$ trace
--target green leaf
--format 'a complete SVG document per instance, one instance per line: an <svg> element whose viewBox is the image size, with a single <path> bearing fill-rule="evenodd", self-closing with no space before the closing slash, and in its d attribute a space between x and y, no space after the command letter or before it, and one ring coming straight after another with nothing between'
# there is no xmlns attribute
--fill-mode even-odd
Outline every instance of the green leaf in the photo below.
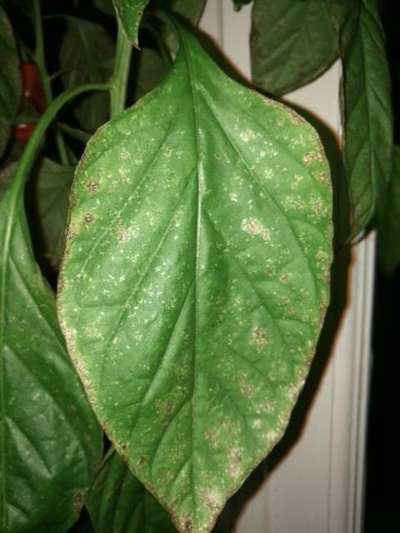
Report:
<svg viewBox="0 0 400 533"><path fill-rule="evenodd" d="M65 349L62 335L57 322L54 296L45 282L34 260L21 197L15 197L15 187L9 187L0 204L0 240L2 244L0 263L0 433L0 528L2 532L22 533L65 532L75 521L101 455L101 433Z"/></svg>
<svg viewBox="0 0 400 533"><path fill-rule="evenodd" d="M392 274L400 263L400 241L399 237L400 231L400 147L396 146L394 150L393 166L393 170L388 189L387 200L380 219L378 227L378 257L382 268L388 275Z"/></svg>
<svg viewBox="0 0 400 533"><path fill-rule="evenodd" d="M9 20L3 8L0 5L0 158L1 158L7 146L9 137L11 130L10 124L14 121L17 111L21 95L21 83L19 67L19 61L11 25Z"/></svg>
<svg viewBox="0 0 400 533"><path fill-rule="evenodd" d="M133 42L136 47L138 47L138 34L140 22L145 8L149 2L149 0L113 0L114 5L118 18L122 24L122 25L129 40Z"/></svg>
<svg viewBox="0 0 400 533"><path fill-rule="evenodd" d="M308 0L304 1L282 0L254 0L252 15L251 49L252 76L255 85L266 92L277 95L281 95L294 90L312 81L325 71L337 57L339 48L338 27L346 16L349 6L339 0Z"/></svg>
<svg viewBox="0 0 400 533"><path fill-rule="evenodd" d="M100 25L74 17L67 17L68 29L60 51L60 67L65 73L62 78L66 89L92 82L107 82L112 74L115 46L109 35ZM109 113L109 97L106 92L89 94L80 98L75 108L75 113L80 123L86 130L94 131L107 120Z"/></svg>
<svg viewBox="0 0 400 533"><path fill-rule="evenodd" d="M74 171L74 167L63 166L45 157L38 166L33 185L35 196L35 205L33 205L38 222L41 244L41 253L48 258L52 266L57 270L63 253L65 242L65 232L67 220L70 186L71 187Z"/></svg>
<svg viewBox="0 0 400 533"><path fill-rule="evenodd" d="M177 532L171 522L168 514L157 501L132 474L125 463L115 451L106 462L96 478L88 495L87 504L93 526L96 533L155 533L172 533Z"/></svg>
<svg viewBox="0 0 400 533"><path fill-rule="evenodd" d="M129 467L170 513L179 531L210 531L226 501L281 438L310 365L328 301L332 230L329 168L315 130L288 107L265 98L229 79L209 58L192 35L180 27L181 44L174 67L158 88L99 130L91 140L78 167L73 189L74 200L60 285L59 313L68 346L96 413L119 453L128 460Z"/></svg>
<svg viewBox="0 0 400 533"><path fill-rule="evenodd" d="M350 49L344 58L344 97L342 101L344 121L345 147L345 159L352 213L351 237L356 237L369 223L374 215L381 210L385 202L385 194L391 171L392 142L393 142L390 77L386 58L384 34L375 0L362 0L358 26Z"/></svg>

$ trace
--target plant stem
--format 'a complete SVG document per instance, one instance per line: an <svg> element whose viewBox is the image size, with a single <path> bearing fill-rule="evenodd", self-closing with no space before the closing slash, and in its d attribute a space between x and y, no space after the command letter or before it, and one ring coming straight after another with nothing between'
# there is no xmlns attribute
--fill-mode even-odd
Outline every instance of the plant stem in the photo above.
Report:
<svg viewBox="0 0 400 533"><path fill-rule="evenodd" d="M111 100L110 111L111 118L122 112L125 106L127 86L132 49L132 45L127 38L120 22L118 20L118 27L117 44L115 57L114 70L111 80L110 95Z"/></svg>
<svg viewBox="0 0 400 533"><path fill-rule="evenodd" d="M43 30L40 0L34 0L33 3L34 19L35 41L34 59L39 70L42 82L46 105L46 107L50 106L53 98L50 78L47 71L44 50ZM58 129L55 134L56 136L56 142L61 161L65 165L69 164L68 156L63 137L60 131Z"/></svg>

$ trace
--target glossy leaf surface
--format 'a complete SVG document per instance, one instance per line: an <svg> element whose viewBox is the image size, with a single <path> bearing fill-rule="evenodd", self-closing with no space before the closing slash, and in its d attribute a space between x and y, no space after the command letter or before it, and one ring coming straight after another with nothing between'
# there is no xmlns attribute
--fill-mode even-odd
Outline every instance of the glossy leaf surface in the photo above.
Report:
<svg viewBox="0 0 400 533"><path fill-rule="evenodd" d="M400 240L399 236L400 230L400 147L396 146L394 151L393 168L392 174L388 190L387 199L386 203L379 221L378 232L378 256L383 270L388 274L392 274L396 268L400 263Z"/></svg>
<svg viewBox="0 0 400 533"><path fill-rule="evenodd" d="M88 496L87 505L95 533L145 533L172 533L176 532L167 513L156 500L133 475L126 464L115 451L105 464L97 476Z"/></svg>
<svg viewBox="0 0 400 533"><path fill-rule="evenodd" d="M63 338L57 322L54 296L46 284L33 258L27 224L21 198L15 203L14 187L9 187L0 203L0 238L2 245L0 263L0 505L0 530L5 533L21 533L64 532L76 520L101 453L101 433L64 346Z"/></svg>
<svg viewBox="0 0 400 533"><path fill-rule="evenodd" d="M390 79L386 57L384 35L379 16L376 0L362 0L358 24L351 48L344 58L344 85L343 114L345 118L345 158L352 212L352 223L351 236L354 237L368 225L372 218L384 205L387 185L391 171L392 141L393 143Z"/></svg>
<svg viewBox="0 0 400 533"><path fill-rule="evenodd" d="M112 74L115 46L110 36L100 25L74 17L67 17L68 27L60 52L60 68L64 73L62 78L66 89L93 82L107 82ZM80 98L75 107L75 113L81 125L88 131L94 131L107 120L109 112L109 98L107 93L100 92L86 95Z"/></svg>
<svg viewBox="0 0 400 533"><path fill-rule="evenodd" d="M304 1L282 0L254 0L252 14L251 49L252 76L255 85L266 92L277 95L282 95L298 88L308 83L317 77L327 69L337 57L339 48L338 29L347 13L348 5L340 0L308 0Z"/></svg>
<svg viewBox="0 0 400 533"><path fill-rule="evenodd" d="M138 35L140 22L145 8L149 2L149 0L113 0L114 6L118 17L122 25L129 40L131 40L138 47Z"/></svg>
<svg viewBox="0 0 400 533"><path fill-rule="evenodd" d="M228 498L281 437L308 370L327 304L331 250L331 193L328 166L315 130L290 109L267 99L227 78L202 50L194 37L180 28L181 45L174 67L159 87L98 131L89 143L78 168L72 196L74 201L60 286L59 311L68 346L98 416L119 453L124 456L133 472L170 512L181 532L209 532Z"/></svg>

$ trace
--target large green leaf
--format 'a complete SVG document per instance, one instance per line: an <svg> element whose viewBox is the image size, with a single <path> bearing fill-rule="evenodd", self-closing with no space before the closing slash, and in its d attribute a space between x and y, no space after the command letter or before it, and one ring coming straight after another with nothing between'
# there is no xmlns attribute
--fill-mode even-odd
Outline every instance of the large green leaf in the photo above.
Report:
<svg viewBox="0 0 400 533"><path fill-rule="evenodd" d="M385 272L389 274L393 273L396 268L400 263L400 240L399 236L400 232L400 147L396 146L394 151L393 168L392 175L388 190L387 200L379 221L378 232L378 256L382 267Z"/></svg>
<svg viewBox="0 0 400 533"><path fill-rule="evenodd" d="M386 58L384 36L378 12L376 0L362 0L356 33L351 47L344 58L344 90L343 107L345 142L345 158L352 212L352 223L351 236L354 237L367 226L376 212L383 208L387 185L391 171L392 139L393 139L390 85L390 77Z"/></svg>
<svg viewBox="0 0 400 533"><path fill-rule="evenodd" d="M140 22L145 8L149 2L149 0L113 0L114 6L118 17L123 27L128 38L138 47L138 35Z"/></svg>
<svg viewBox="0 0 400 533"><path fill-rule="evenodd" d="M232 81L211 61L191 34L180 28L181 45L173 69L160 86L97 132L92 138L79 165L73 187L73 205L60 284L59 313L69 349L96 412L118 452L126 458L133 472L170 512L180 532L208 532L227 500L282 436L311 361L327 304L331 255L331 194L328 165L315 130L293 111Z"/></svg>
<svg viewBox="0 0 400 533"><path fill-rule="evenodd" d="M308 83L317 77L327 69L337 57L339 48L338 32L348 12L349 4L340 0L308 0L304 1L282 0L254 0L252 13L251 52L252 74L255 85L269 93L280 95L287 93Z"/></svg>
<svg viewBox="0 0 400 533"><path fill-rule="evenodd" d="M102 468L92 486L88 496L87 505L95 532L100 533L172 533L177 532L171 522L168 514L157 501L132 474L125 463L115 451Z"/></svg>
<svg viewBox="0 0 400 533"><path fill-rule="evenodd" d="M101 456L101 434L65 348L62 335L57 322L54 297L42 277L33 257L21 196L16 199L14 187L9 187L0 203L0 240L2 244L0 264L0 454L0 530L5 533L23 533L64 532L76 519L97 464Z"/></svg>
<svg viewBox="0 0 400 533"><path fill-rule="evenodd" d="M100 25L74 17L67 17L68 29L60 51L60 66L63 73L63 81L66 88L70 88L87 83L108 81L112 74L115 46L109 35ZM107 120L109 112L109 98L107 92L88 94L80 98L75 108L76 115L83 127L90 131L94 131Z"/></svg>

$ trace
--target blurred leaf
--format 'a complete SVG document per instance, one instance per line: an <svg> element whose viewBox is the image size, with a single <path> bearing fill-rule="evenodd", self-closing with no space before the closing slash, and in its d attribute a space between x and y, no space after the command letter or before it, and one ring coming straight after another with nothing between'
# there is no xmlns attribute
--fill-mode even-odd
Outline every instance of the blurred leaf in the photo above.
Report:
<svg viewBox="0 0 400 533"><path fill-rule="evenodd" d="M387 200L379 221L378 230L378 257L383 270L389 275L393 273L396 268L400 263L400 147L396 146L394 150L393 170L388 189Z"/></svg>
<svg viewBox="0 0 400 533"><path fill-rule="evenodd" d="M294 90L312 81L329 68L338 55L340 27L344 22L348 14L349 4L340 0L310 0L304 1L282 0L254 0L252 11L251 50L252 76L255 85L270 94L281 95Z"/></svg>
<svg viewBox="0 0 400 533"><path fill-rule="evenodd" d="M14 120L16 115L21 96L21 80L19 66L19 61L12 29L10 22L3 8L0 5L0 159L3 154L8 142L9 136L11 130L10 125Z"/></svg>
<svg viewBox="0 0 400 533"><path fill-rule="evenodd" d="M172 524L168 514L157 501L131 473L127 465L115 451L105 463L96 478L89 493L86 505L89 511L92 524L96 533L173 533L177 531Z"/></svg>
<svg viewBox="0 0 400 533"><path fill-rule="evenodd" d="M95 7L104 13L108 15L114 15L115 12L114 9L112 0L93 0Z"/></svg>
<svg viewBox="0 0 400 533"><path fill-rule="evenodd" d="M40 247L40 253L49 261L53 268L57 270L64 251L65 237L65 232L67 220L69 201L69 195L75 168L63 166L45 157L38 166L32 181L32 185L35 196L35 205L31 205L28 199L28 206L34 208L39 230L41 246Z"/></svg>
<svg viewBox="0 0 400 533"><path fill-rule="evenodd" d="M161 0L159 3L179 14L191 21L192 23L197 24L205 8L206 0L171 0L163 1Z"/></svg>
<svg viewBox="0 0 400 533"><path fill-rule="evenodd" d="M60 52L60 69L65 72L62 78L66 88L75 87L82 84L93 82L105 82L109 80L112 74L115 46L110 36L100 25L74 17L66 17L68 28ZM109 118L109 97L107 93L92 93L79 99L75 107L75 113L80 123L84 129L93 132Z"/></svg>
<svg viewBox="0 0 400 533"><path fill-rule="evenodd" d="M0 241L2 245L0 268L0 416L1 429L0 450L0 528L2 532L65 533L78 517L87 491L101 456L102 445L101 432L65 348L64 340L58 325L54 297L34 260L24 209L23 195L11 185L0 202Z"/></svg>
<svg viewBox="0 0 400 533"><path fill-rule="evenodd" d="M140 52L137 70L137 81L135 93L135 100L140 98L159 84L167 72L169 68L162 56L156 50L149 48L145 48Z"/></svg>
<svg viewBox="0 0 400 533"><path fill-rule="evenodd" d="M344 145L345 161L351 207L351 238L356 237L371 221L374 215L379 214L385 203L386 191L392 168L392 145L393 141L390 76L386 56L384 34L379 16L376 0L362 0L356 31L350 47L344 57L343 93L342 106L344 121Z"/></svg>

